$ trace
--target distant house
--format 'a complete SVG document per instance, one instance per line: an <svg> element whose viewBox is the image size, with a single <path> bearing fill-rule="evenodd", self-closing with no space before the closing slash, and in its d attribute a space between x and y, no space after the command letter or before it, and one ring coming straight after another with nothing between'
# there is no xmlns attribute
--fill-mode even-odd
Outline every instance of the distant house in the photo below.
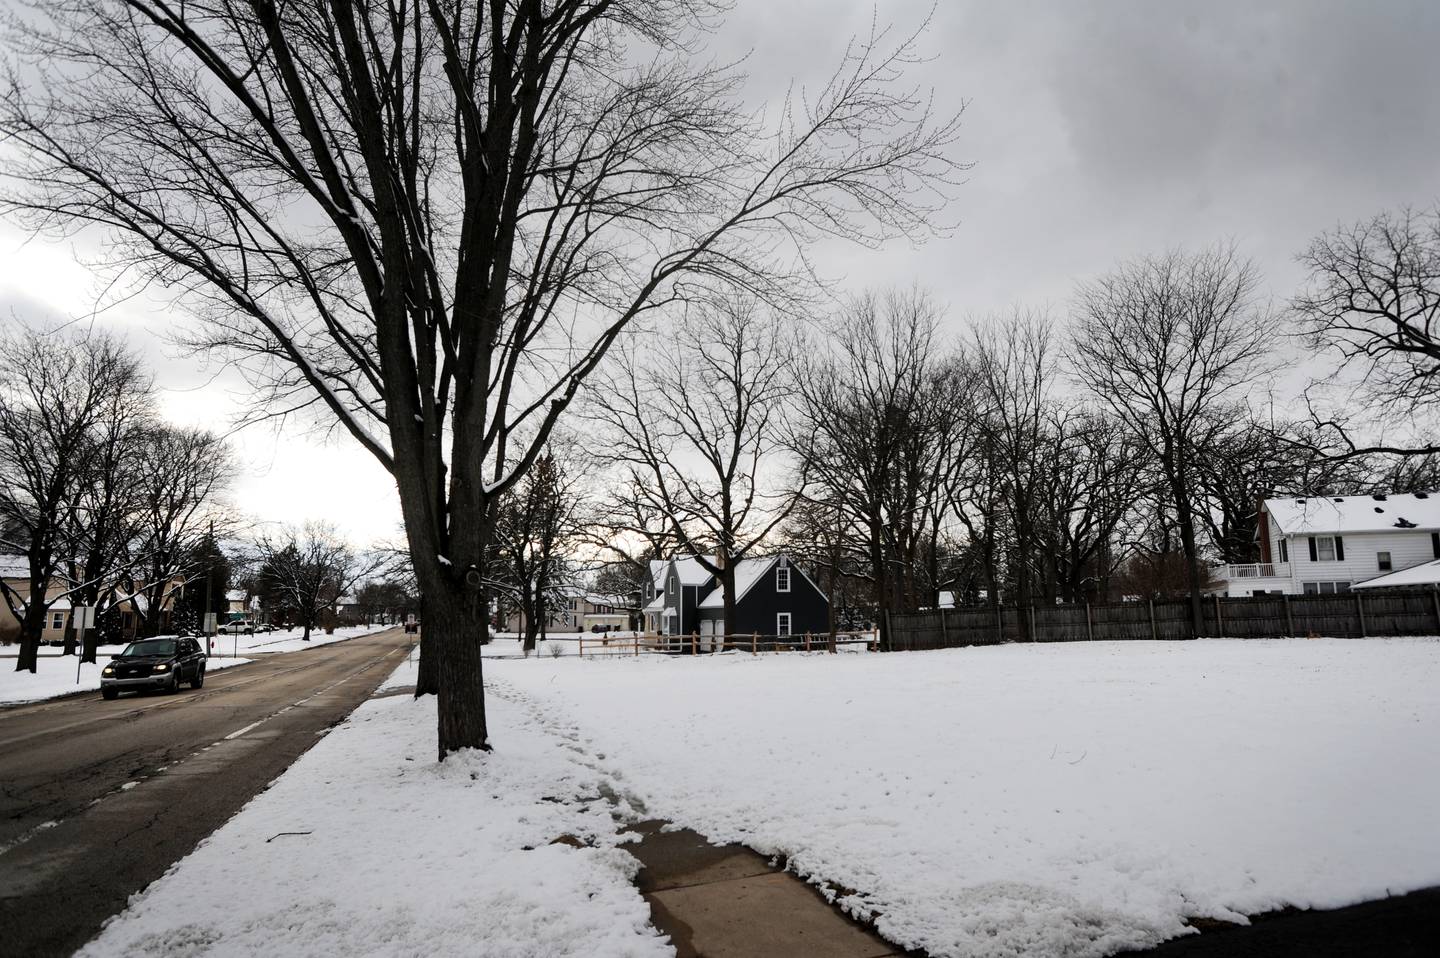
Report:
<svg viewBox="0 0 1440 958"><path fill-rule="evenodd" d="M53 579L46 593L48 598L53 598L46 611L41 636L41 643L56 644L63 642L73 609L72 599L63 596L71 587ZM147 598L144 594L129 596L116 589L111 600L113 609L120 615L120 637L128 640L136 635L140 622L139 613L147 610ZM0 576L10 588L28 601L30 584L28 559L21 555L0 555ZM21 622L10 610L8 603L0 599L0 644L19 641ZM162 604L160 628L162 632L170 629L170 620L181 582L177 577L166 590Z"/></svg>
<svg viewBox="0 0 1440 958"><path fill-rule="evenodd" d="M829 600L822 590L784 554L767 557L743 559L735 565L735 622L725 622L725 596L720 580L693 557L679 557L666 561L653 578L653 597L644 610L649 630L668 635L698 635L702 638L718 635L745 635L784 636L826 633L829 628Z"/></svg>
<svg viewBox="0 0 1440 958"><path fill-rule="evenodd" d="M623 597L593 593L580 586L567 586L558 590L559 595L547 604L545 632L570 632L623 630L629 628L633 605ZM524 613L517 609L510 612L502 624L505 631L518 633L524 631L525 619Z"/></svg>
<svg viewBox="0 0 1440 958"><path fill-rule="evenodd" d="M1260 563L1222 565L1213 570L1218 583L1215 592L1235 596L1274 594L1327 594L1374 587L1414 585L1418 567L1436 565L1433 575L1440 576L1440 512L1440 494L1423 493L1330 497L1291 497L1266 500L1260 505L1256 535L1260 548Z"/></svg>

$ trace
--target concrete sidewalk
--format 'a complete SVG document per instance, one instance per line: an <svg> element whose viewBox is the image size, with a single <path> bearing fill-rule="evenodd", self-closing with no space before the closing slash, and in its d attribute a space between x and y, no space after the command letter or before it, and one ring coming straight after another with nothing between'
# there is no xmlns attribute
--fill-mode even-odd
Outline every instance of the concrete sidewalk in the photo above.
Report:
<svg viewBox="0 0 1440 958"><path fill-rule="evenodd" d="M637 883L651 905L653 925L672 939L678 958L795 958L799 956L825 956L829 958L882 958L909 954L841 913L813 887L792 874L772 867L764 857L740 845L711 845L702 835L687 829L665 831L666 822L651 820L630 826L644 838L624 847L643 864Z"/></svg>

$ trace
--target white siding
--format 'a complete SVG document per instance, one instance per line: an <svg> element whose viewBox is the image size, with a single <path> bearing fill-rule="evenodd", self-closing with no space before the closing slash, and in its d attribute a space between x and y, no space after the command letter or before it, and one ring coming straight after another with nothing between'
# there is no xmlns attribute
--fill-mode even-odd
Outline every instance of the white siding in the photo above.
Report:
<svg viewBox="0 0 1440 958"><path fill-rule="evenodd" d="M1325 581L1359 582L1383 574L1377 563L1377 552L1390 551L1393 570L1400 570L1434 559L1430 532L1426 530L1397 531L1384 533L1352 533L1343 535L1344 560L1311 562L1307 535L1289 537L1289 562L1295 593L1302 592L1304 582ZM1278 548L1275 554L1278 562Z"/></svg>

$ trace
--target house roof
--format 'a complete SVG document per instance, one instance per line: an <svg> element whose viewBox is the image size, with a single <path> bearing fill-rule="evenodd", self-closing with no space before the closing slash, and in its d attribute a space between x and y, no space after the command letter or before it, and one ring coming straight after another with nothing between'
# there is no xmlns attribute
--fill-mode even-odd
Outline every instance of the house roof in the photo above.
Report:
<svg viewBox="0 0 1440 958"><path fill-rule="evenodd" d="M655 598L641 610L644 613L659 613L663 607L665 599L663 595L657 594Z"/></svg>
<svg viewBox="0 0 1440 958"><path fill-rule="evenodd" d="M735 565L735 579L737 600L743 597L755 583L775 562L778 557L773 557L743 559ZM724 609L724 586L719 586L699 603L698 608L707 609Z"/></svg>
<svg viewBox="0 0 1440 958"><path fill-rule="evenodd" d="M696 557L678 557L673 560L682 586L698 586L707 584L712 579L712 574L702 566Z"/></svg>
<svg viewBox="0 0 1440 958"><path fill-rule="evenodd" d="M232 589L227 591L225 595L226 601L234 602L239 601L243 602L246 598L246 591L242 589Z"/></svg>
<svg viewBox="0 0 1440 958"><path fill-rule="evenodd" d="M0 554L0 577L7 578L29 578L29 560L25 555L13 554Z"/></svg>
<svg viewBox="0 0 1440 958"><path fill-rule="evenodd" d="M1287 535L1375 532L1416 529L1440 531L1440 493L1423 493L1383 494L1359 496L1278 498L1265 500L1264 508L1281 532Z"/></svg>
<svg viewBox="0 0 1440 958"><path fill-rule="evenodd" d="M1360 582L1351 583L1350 589L1361 589L1440 585L1440 558L1419 565L1396 571Z"/></svg>

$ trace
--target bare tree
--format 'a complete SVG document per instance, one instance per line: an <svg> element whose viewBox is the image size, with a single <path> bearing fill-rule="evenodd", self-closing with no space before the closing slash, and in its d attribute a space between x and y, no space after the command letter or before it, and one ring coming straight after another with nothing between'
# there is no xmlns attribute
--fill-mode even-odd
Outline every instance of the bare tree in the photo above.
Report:
<svg viewBox="0 0 1440 958"><path fill-rule="evenodd" d="M1190 578L1190 610L1193 635L1202 632L1202 595L1205 582L1197 533L1199 500L1195 462L1199 439L1217 410L1236 401L1259 374L1273 334L1273 317L1259 298L1257 271L1230 247L1218 246L1194 253L1176 251L1123 264L1114 272L1080 288L1076 306L1073 352L1079 377L1096 399L1120 417L1154 457L1167 486Z"/></svg>
<svg viewBox="0 0 1440 958"><path fill-rule="evenodd" d="M99 334L81 335L23 329L0 339L0 527L6 531L5 548L25 556L28 567L28 585L21 591L0 580L0 590L12 614L21 624L21 643L15 670L36 672L39 642L46 614L52 604L90 583L71 580L77 512L81 511L97 428L121 405L133 402L140 377L136 357L116 340Z"/></svg>
<svg viewBox="0 0 1440 958"><path fill-rule="evenodd" d="M512 488L501 502L497 522L497 586L512 593L524 618L523 649L527 655L535 650L537 640L543 640L550 609L558 587L573 585L562 576L566 551L578 537L577 520L581 506L579 477L550 447L539 459L518 485Z"/></svg>
<svg viewBox="0 0 1440 958"><path fill-rule="evenodd" d="M68 580L73 584L72 605L94 607L97 627L86 631L81 654L84 661L95 662L101 622L116 612L117 586L137 556L143 499L140 493L154 469L146 454L154 449L145 439L156 423L149 378L143 375L137 362L116 369L116 388L104 399L81 456L82 472L78 479L76 507L71 516ZM76 637L73 616L66 629L66 655L74 651Z"/></svg>
<svg viewBox="0 0 1440 958"><path fill-rule="evenodd" d="M338 600L381 566L383 559L357 555L330 524L311 521L299 529L287 529L282 535L261 537L254 544L261 590L272 600L295 611L303 630L302 640L309 641L313 629L323 624L324 615L333 612Z"/></svg>
<svg viewBox="0 0 1440 958"><path fill-rule="evenodd" d="M985 452L993 461L993 475L998 478L1011 537L1010 568L1015 587L1014 601L1021 618L1021 634L1033 640L1034 628L1031 612L1035 599L1042 499L1055 462L1045 456L1055 405L1052 393L1056 380L1050 320L1041 314L1020 311L977 332L972 349L980 398L978 414Z"/></svg>
<svg viewBox="0 0 1440 958"><path fill-rule="evenodd" d="M1368 411L1416 425L1434 420L1432 414L1440 405L1440 209L1421 214L1407 209L1336 229L1317 238L1300 258L1310 271L1308 287L1292 301L1301 328L1313 345L1339 353L1338 375L1350 370L1359 374L1356 394ZM1316 416L1321 426L1353 456L1373 453L1422 454L1440 452L1440 434L1420 432L1407 443L1358 443L1352 439L1347 416Z"/></svg>
<svg viewBox="0 0 1440 958"><path fill-rule="evenodd" d="M133 494L136 498L135 532L131 560L120 585L134 603L144 635L158 635L165 612L188 580L200 576L209 553L203 546L219 519L223 535L229 528L221 500L230 473L231 455L223 439L205 430L157 424L143 431L140 440L141 473L135 477Z"/></svg>
<svg viewBox="0 0 1440 958"><path fill-rule="evenodd" d="M819 236L871 243L926 234L958 167L948 156L959 118L933 118L923 93L902 86L915 41L879 35L852 47L825 87L781 104L775 128L736 98L739 75L698 55L720 5L701 0L553 0L483 5L452 2L68 0L39 7L16 41L21 64L0 96L0 129L14 150L5 205L41 228L100 225L126 274L181 289L206 325L191 341L237 355L277 414L310 407L342 427L394 475L427 619L423 654L437 656L439 754L487 744L480 651L496 503L539 458L555 424L624 328L636 317L686 297L696 279L733 284L776 300L793 292L781 267Z"/></svg>
<svg viewBox="0 0 1440 958"><path fill-rule="evenodd" d="M602 428L603 445L628 465L644 511L663 516L676 546L695 556L702 567L722 583L726 628L733 628L736 618L735 567L764 543L789 512L794 498L781 485L788 406L791 353L773 318L764 317L753 299L727 298L697 310L677 327L665 347L648 344L626 353L624 380L615 386L596 390L589 409Z"/></svg>
<svg viewBox="0 0 1440 958"><path fill-rule="evenodd" d="M830 517L863 549L864 562L847 571L870 582L884 645L890 640L886 613L919 605L922 600L916 574L932 510L941 508L945 484L935 479L950 454L944 442L955 380L949 373L950 357L939 342L939 310L919 291L861 295L847 304L826 343L808 346L795 384L800 403L790 439L802 462L804 498L836 510Z"/></svg>

